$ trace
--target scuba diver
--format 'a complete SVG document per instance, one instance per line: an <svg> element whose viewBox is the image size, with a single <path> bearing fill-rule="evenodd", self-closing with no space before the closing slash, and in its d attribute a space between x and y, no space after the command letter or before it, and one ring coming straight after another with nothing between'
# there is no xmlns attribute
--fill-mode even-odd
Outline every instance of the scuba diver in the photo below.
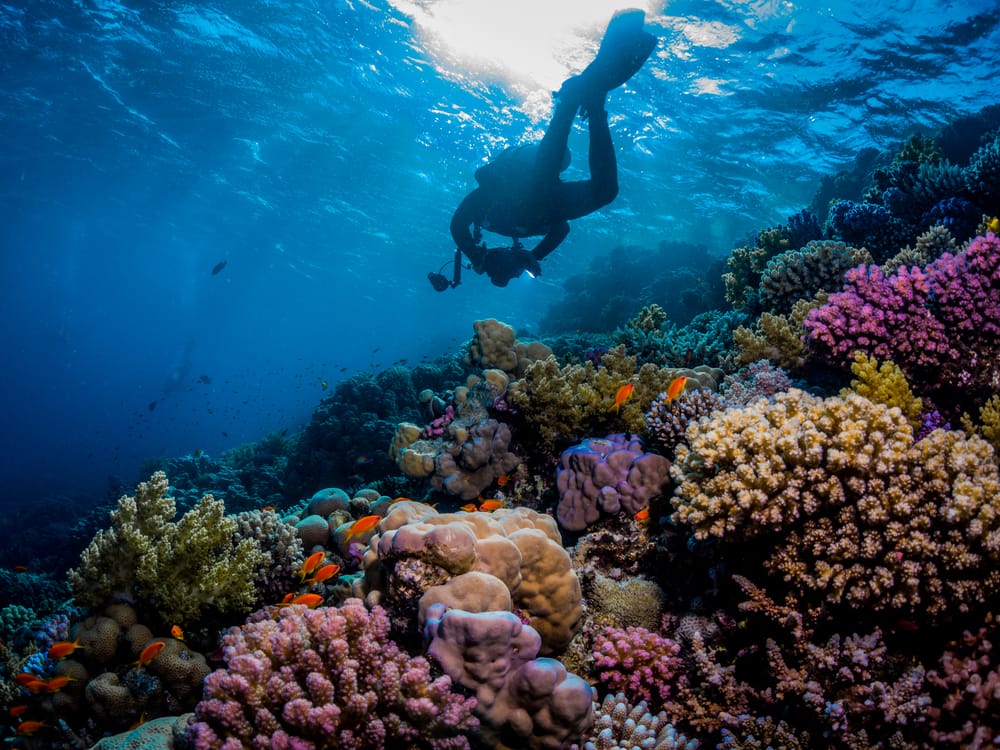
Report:
<svg viewBox="0 0 1000 750"><path fill-rule="evenodd" d="M552 119L541 142L508 148L494 160L474 173L478 186L462 200L452 217L450 230L457 247L451 281L440 272L427 274L437 292L460 284L463 253L476 273L486 273L494 285L502 287L525 271L534 278L541 273L539 262L555 249L570 233L569 221L587 215L612 202L618 194L617 164L605 107L607 93L628 81L642 66L656 45L656 37L644 30L644 11L628 10L616 12L604 35L597 56L583 72L566 80L555 94L557 100ZM566 182L559 177L571 162L567 142L577 111L588 122L590 179ZM482 230L513 238L510 248L488 248L482 238ZM542 239L530 252L521 243L520 238L542 235Z"/></svg>

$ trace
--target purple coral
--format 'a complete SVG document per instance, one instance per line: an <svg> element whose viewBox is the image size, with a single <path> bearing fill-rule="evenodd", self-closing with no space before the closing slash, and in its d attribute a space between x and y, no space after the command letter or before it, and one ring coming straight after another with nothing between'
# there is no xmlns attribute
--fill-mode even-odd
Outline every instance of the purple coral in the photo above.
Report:
<svg viewBox="0 0 1000 750"><path fill-rule="evenodd" d="M476 701L452 692L450 677L432 678L427 660L409 656L388 638L389 618L379 606L368 612L360 599L348 599L340 608L308 609L302 606L263 610L252 615L243 627L231 629L223 638L223 656L229 668L215 671L205 679L205 698L197 705L190 731L196 750L251 748L298 750L384 748L389 740L414 748L469 748L464 732L476 729L479 721L471 714Z"/></svg>
<svg viewBox="0 0 1000 750"><path fill-rule="evenodd" d="M902 267L892 276L885 276L878 267L860 267L847 272L844 291L831 295L827 304L810 312L805 323L809 347L821 357L837 364L847 364L854 351L862 351L879 360L891 360L901 367L915 388L930 395L944 388L959 389L976 401L1000 388L1000 241L992 232L975 239L959 254L946 253L923 269Z"/></svg>
<svg viewBox="0 0 1000 750"><path fill-rule="evenodd" d="M670 484L669 460L657 454L645 453L641 439L618 433L602 438L589 438L563 452L557 472L557 484L560 495L556 515L563 527L571 531L581 531L599 518L602 512L614 514L622 510L632 514L648 507L651 500L665 493Z"/></svg>
<svg viewBox="0 0 1000 750"><path fill-rule="evenodd" d="M645 700L654 712L666 704L682 676L683 660L679 655L680 646L670 639L641 627L629 627L625 628L607 627L596 636L593 652L595 669L602 684L612 693L622 692L633 704Z"/></svg>

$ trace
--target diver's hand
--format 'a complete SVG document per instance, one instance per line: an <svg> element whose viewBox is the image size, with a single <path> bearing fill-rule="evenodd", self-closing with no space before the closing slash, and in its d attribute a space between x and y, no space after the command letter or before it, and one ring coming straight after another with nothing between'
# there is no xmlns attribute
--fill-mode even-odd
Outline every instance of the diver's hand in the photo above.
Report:
<svg viewBox="0 0 1000 750"><path fill-rule="evenodd" d="M539 262L531 252L522 248L511 251L517 256L517 260L523 270L527 271L529 275L533 278L540 276L542 272Z"/></svg>

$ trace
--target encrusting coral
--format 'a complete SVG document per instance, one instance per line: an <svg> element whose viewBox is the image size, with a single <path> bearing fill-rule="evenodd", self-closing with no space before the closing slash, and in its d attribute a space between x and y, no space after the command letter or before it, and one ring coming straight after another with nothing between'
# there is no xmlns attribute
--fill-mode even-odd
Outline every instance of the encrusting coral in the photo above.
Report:
<svg viewBox="0 0 1000 750"><path fill-rule="evenodd" d="M823 399L795 390L729 410L692 425L671 469L677 483L674 521L690 526L696 538L716 537L728 542L759 540L766 549L766 567L782 576L797 597L819 603L905 612L908 617L935 619L949 611L964 611L990 601L1000 589L1000 481L991 445L975 435L937 430L915 443L913 431L900 409L874 403L856 394Z"/></svg>
<svg viewBox="0 0 1000 750"><path fill-rule="evenodd" d="M165 622L183 624L195 621L207 608L223 612L247 612L255 601L254 579L263 555L252 539L236 539L236 521L225 514L224 504L208 494L192 509L175 522L176 509L165 474L157 471L148 482L139 483L134 497L123 496L111 516L111 528L99 531L82 554L80 566L68 572L68 579L78 601L83 605L98 606L118 595L146 601L153 606Z"/></svg>

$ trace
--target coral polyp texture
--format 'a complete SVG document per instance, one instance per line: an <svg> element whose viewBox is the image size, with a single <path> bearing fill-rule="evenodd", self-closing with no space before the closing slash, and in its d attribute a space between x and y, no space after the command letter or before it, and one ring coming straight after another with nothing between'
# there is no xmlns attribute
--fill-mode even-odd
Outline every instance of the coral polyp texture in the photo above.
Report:
<svg viewBox="0 0 1000 750"><path fill-rule="evenodd" d="M886 275L876 266L861 266L846 273L844 290L830 295L826 304L808 314L804 323L807 341L814 354L835 364L846 365L857 350L882 361L891 360L901 368L918 392L960 399L964 403L980 404L1000 388L1000 240L992 232L974 239L962 253L944 255L922 268L901 266L893 275Z"/></svg>
<svg viewBox="0 0 1000 750"><path fill-rule="evenodd" d="M433 677L427 659L410 656L389 639L390 620L378 606L369 612L360 600L348 599L341 607L310 610L300 605L258 611L242 627L231 629L221 640L226 667L206 677L204 698L196 708L189 734L197 750L252 748L374 750L392 746L416 748L467 748L479 721L471 714L477 701L454 692L449 676Z"/></svg>
<svg viewBox="0 0 1000 750"><path fill-rule="evenodd" d="M599 632L594 642L594 669L602 686L612 693L621 693L634 703L645 702L655 709L661 708L677 691L678 681L683 679L683 659L679 656L680 646L671 640L645 628L631 626L626 628L606 627Z"/></svg>
<svg viewBox="0 0 1000 750"><path fill-rule="evenodd" d="M90 606L107 603L114 594L148 602L155 608L165 622L184 624L194 620L205 611L248 612L255 601L254 579L262 558L261 551L252 539L237 539L237 520L226 515L223 503L207 493L196 506L175 522L176 508L165 473L157 471L148 482L139 483L134 496L123 496L111 517L111 528L98 532L82 555L80 566L68 572L68 579L79 603Z"/></svg>
<svg viewBox="0 0 1000 750"><path fill-rule="evenodd" d="M728 542L756 540L766 546L765 567L782 577L800 599L820 603L902 611L915 617L932 618L992 602L1000 585L1000 482L992 446L977 436L937 430L915 443L912 428L899 409L875 403L856 394L822 399L794 389L691 425L671 470L676 482L674 521L690 526L696 538L716 537Z"/></svg>

